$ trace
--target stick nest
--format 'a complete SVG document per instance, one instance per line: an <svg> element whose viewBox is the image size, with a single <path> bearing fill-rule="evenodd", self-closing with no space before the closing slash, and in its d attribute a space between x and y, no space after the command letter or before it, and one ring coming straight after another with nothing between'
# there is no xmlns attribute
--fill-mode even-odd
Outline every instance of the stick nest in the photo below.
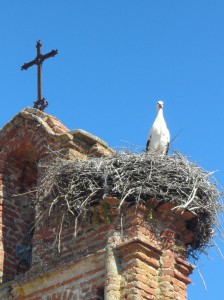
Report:
<svg viewBox="0 0 224 300"><path fill-rule="evenodd" d="M38 189L38 196L39 202L48 216L58 207L57 212L64 216L73 215L78 219L82 215L88 213L93 204L97 204L104 196L117 197L120 201L120 208L126 202L132 204L143 203L151 197L155 197L160 203L169 202L173 204L178 208L186 209L195 213L197 217L187 222L187 228L193 232L193 242L188 245L188 255L193 256L197 253L205 252L206 247L211 246L211 242L214 232L214 226L219 228L218 213L223 211L223 206L220 200L222 195L215 180L213 178L211 173L207 172L194 163L190 162L187 158L177 153L167 156L155 156L147 154L141 154L125 152L119 152L110 157L94 158L90 158L86 161L80 160L75 161L58 158L47 168L46 173Z"/></svg>

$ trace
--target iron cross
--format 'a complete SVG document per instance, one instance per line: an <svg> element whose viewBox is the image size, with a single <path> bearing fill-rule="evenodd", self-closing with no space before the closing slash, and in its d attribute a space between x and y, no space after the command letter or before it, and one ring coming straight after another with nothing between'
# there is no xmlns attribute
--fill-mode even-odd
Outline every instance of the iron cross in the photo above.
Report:
<svg viewBox="0 0 224 300"><path fill-rule="evenodd" d="M22 67L21 65L21 70L26 70L32 66L35 65L37 65L38 72L37 77L38 82L37 87L38 97L37 101L34 102L34 106L33 107L38 109L42 111L48 106L48 103L45 98L42 98L42 64L44 61L45 60L51 57L54 57L57 53L58 55L58 50L53 50L50 52L46 54L42 54L41 51L41 47L42 45L40 40L38 40L36 44L37 51L37 55L35 59L27 63L25 63Z"/></svg>

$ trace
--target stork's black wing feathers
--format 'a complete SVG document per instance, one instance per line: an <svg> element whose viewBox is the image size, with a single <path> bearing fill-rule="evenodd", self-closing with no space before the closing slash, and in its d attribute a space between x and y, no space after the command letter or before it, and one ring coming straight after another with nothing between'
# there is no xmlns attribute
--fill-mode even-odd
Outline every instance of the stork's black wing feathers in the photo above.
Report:
<svg viewBox="0 0 224 300"><path fill-rule="evenodd" d="M168 141L167 145L167 149L165 155L167 155L169 150L169 147L170 143Z"/></svg>
<svg viewBox="0 0 224 300"><path fill-rule="evenodd" d="M150 150L149 149L150 140L151 136L150 137L147 141L146 147L146 151Z"/></svg>

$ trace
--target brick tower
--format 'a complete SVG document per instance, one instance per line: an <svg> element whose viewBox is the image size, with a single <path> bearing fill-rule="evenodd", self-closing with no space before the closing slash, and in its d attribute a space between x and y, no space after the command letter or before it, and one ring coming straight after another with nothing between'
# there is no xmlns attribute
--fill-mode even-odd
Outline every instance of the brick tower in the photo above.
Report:
<svg viewBox="0 0 224 300"><path fill-rule="evenodd" d="M185 253L186 245L192 241L192 234L186 227L186 222L195 217L188 211L179 212L171 209L175 206L167 202L158 206L157 200L153 198L148 199L144 205L123 206L122 211L118 209L119 199L115 197L105 197L93 208L91 221L82 223L76 237L74 233L74 224L67 222L59 229L57 219L51 222L39 223L35 226L38 216L38 205L32 207L29 191L37 185L44 173L43 165L52 160L50 149L54 151L59 151L68 159L85 159L89 156L98 157L111 155L113 152L104 141L82 130L70 131L54 117L33 108L26 108L20 112L2 128L0 135L1 230L0 266L2 282L0 289L0 299L32 300L43 299L51 300L56 299L64 300L75 299L79 300L102 299L110 300L125 299L141 299L186 300L186 285L190 283L188 276L194 268L186 261ZM60 232L60 248L57 244L58 232ZM25 255L25 259L21 259L21 248Z"/></svg>

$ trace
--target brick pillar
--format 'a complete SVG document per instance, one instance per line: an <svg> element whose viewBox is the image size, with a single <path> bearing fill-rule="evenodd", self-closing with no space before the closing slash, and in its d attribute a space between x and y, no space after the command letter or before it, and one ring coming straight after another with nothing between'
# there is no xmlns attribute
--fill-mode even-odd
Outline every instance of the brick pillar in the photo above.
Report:
<svg viewBox="0 0 224 300"><path fill-rule="evenodd" d="M159 292L158 279L160 251L143 242L139 239L134 239L130 242L128 241L119 245L119 250L122 261L123 270L122 271L121 298L119 299L152 299L156 300Z"/></svg>
<svg viewBox="0 0 224 300"><path fill-rule="evenodd" d="M175 245L175 232L169 229L166 229L161 232L161 239L163 246L164 244L164 249L160 259L160 264L161 266L159 274L160 295L159 299L169 300L172 299L176 299L174 296L174 291L173 280L174 276L175 260L175 255L173 250Z"/></svg>
<svg viewBox="0 0 224 300"><path fill-rule="evenodd" d="M174 276L175 260L174 253L170 250L165 250L162 255L161 260L161 268L159 274L159 278L160 292L159 299L167 300L174 299L178 299L180 298L175 298L175 295L173 281Z"/></svg>
<svg viewBox="0 0 224 300"><path fill-rule="evenodd" d="M118 253L116 249L117 245L120 241L120 235L119 233L115 231L109 239L108 244L106 248L106 276L105 280L104 299L107 300L115 300L120 299L120 282L121 278L120 271L120 259L118 255Z"/></svg>
<svg viewBox="0 0 224 300"><path fill-rule="evenodd" d="M186 300L186 285L191 282L188 276L192 271L193 267L185 261L185 243L189 242L192 237L190 233L185 226L185 221L193 216L188 213L172 211L173 205L165 204L158 209L152 211L152 206L146 206L142 205L134 206L125 209L124 228L124 241L117 246L121 262L121 299L137 299Z"/></svg>

